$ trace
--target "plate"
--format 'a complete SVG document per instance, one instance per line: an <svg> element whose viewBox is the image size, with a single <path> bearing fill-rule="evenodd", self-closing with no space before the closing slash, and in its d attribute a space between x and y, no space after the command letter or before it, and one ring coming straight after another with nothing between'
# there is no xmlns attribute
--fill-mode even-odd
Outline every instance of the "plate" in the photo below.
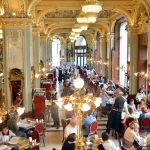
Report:
<svg viewBox="0 0 150 150"><path fill-rule="evenodd" d="M8 143L13 145L18 144L19 139L21 138L19 137L12 137L10 141L8 141Z"/></svg>
<svg viewBox="0 0 150 150"><path fill-rule="evenodd" d="M16 142L8 141L9 144L14 145L18 144L18 142Z"/></svg>

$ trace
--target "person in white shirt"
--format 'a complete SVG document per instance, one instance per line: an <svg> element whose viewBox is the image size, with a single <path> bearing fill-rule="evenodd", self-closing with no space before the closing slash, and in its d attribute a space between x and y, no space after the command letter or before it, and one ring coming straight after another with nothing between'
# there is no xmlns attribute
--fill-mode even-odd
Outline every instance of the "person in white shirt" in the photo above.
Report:
<svg viewBox="0 0 150 150"><path fill-rule="evenodd" d="M134 103L134 99L130 99L130 103L128 105L128 109L129 107L132 108L133 112L137 111L136 110L136 107Z"/></svg>
<svg viewBox="0 0 150 150"><path fill-rule="evenodd" d="M76 117L71 119L69 124L65 127L64 134L64 138L66 139L69 135L73 133L77 134L77 121Z"/></svg>
<svg viewBox="0 0 150 150"><path fill-rule="evenodd" d="M12 137L17 136L10 130L9 130L7 126L3 126L2 131L1 133L0 131L0 144L7 144L10 140Z"/></svg>
<svg viewBox="0 0 150 150"><path fill-rule="evenodd" d="M135 121L134 121L130 123L128 128L126 130L124 134L123 141L123 147L127 150L136 150L136 148L135 148L133 143L136 141L139 143L141 143L142 138L140 136L138 131L139 127L139 124Z"/></svg>
<svg viewBox="0 0 150 150"><path fill-rule="evenodd" d="M117 148L113 142L113 141L109 139L109 136L107 132L103 132L102 135L102 140L103 140L102 144L100 144L97 148L100 150L102 149L102 147L106 150L117 150Z"/></svg>
<svg viewBox="0 0 150 150"><path fill-rule="evenodd" d="M136 100L137 102L141 102L141 101L145 96L145 94L141 88L137 91L139 92L136 94Z"/></svg>

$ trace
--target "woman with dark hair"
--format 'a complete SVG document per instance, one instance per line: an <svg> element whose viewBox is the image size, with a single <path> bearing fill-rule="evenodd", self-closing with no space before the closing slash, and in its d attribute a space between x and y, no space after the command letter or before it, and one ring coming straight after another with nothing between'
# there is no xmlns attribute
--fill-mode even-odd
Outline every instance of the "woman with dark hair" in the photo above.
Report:
<svg viewBox="0 0 150 150"><path fill-rule="evenodd" d="M7 144L8 142L8 140L9 142L11 138L15 136L16 136L12 131L11 132L5 124L2 128L2 130L0 134L0 144Z"/></svg>
<svg viewBox="0 0 150 150"><path fill-rule="evenodd" d="M76 135L77 134L73 133L69 135L65 141L63 145L61 150L75 150L75 145Z"/></svg>

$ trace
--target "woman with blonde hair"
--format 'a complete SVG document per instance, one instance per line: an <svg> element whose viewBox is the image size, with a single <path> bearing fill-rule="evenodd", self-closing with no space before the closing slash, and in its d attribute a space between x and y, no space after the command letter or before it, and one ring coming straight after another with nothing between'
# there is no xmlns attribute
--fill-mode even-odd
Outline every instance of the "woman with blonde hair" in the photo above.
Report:
<svg viewBox="0 0 150 150"><path fill-rule="evenodd" d="M126 130L124 134L123 141L123 147L127 150L138 150L136 149L140 148L139 142L140 144L142 139L139 134L139 125L137 121L132 121L129 125L129 126Z"/></svg>

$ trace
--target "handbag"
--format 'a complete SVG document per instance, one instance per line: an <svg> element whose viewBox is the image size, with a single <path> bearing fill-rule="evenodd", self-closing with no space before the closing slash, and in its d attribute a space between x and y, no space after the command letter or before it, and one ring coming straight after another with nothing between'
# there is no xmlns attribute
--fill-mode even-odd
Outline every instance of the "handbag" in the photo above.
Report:
<svg viewBox="0 0 150 150"><path fill-rule="evenodd" d="M134 148L138 149L139 147L140 149L140 145L138 141L134 140L133 144Z"/></svg>

